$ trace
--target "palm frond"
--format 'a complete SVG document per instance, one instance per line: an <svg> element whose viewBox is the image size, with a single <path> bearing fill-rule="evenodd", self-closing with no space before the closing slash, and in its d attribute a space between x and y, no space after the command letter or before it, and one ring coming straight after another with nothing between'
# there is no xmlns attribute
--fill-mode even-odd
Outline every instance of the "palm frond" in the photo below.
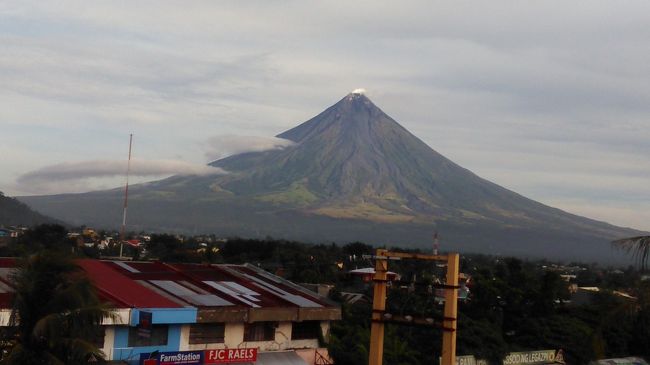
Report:
<svg viewBox="0 0 650 365"><path fill-rule="evenodd" d="M648 263L650 256L650 236L635 236L637 237L632 237L620 239L612 241L612 245L617 248L621 249L632 255L635 260L641 269L643 270L647 269Z"/></svg>
<svg viewBox="0 0 650 365"><path fill-rule="evenodd" d="M43 253L37 253L21 261L11 277L15 291L13 296L10 323L14 329L13 342L8 348L8 354L2 358L2 364L20 364L24 365L39 364L85 364L91 355L98 359L103 359L103 354L91 340L96 336L104 318L117 318L115 312L99 300L96 289L85 273L71 258Z"/></svg>

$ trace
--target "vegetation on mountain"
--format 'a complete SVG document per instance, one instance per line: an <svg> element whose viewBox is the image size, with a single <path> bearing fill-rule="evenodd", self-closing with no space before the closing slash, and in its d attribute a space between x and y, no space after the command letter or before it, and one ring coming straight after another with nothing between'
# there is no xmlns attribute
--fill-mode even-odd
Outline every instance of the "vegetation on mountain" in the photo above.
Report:
<svg viewBox="0 0 650 365"><path fill-rule="evenodd" d="M23 203L13 198L5 196L3 192L0 192L0 227L5 226L30 226L43 223L53 223L55 220L34 211Z"/></svg>

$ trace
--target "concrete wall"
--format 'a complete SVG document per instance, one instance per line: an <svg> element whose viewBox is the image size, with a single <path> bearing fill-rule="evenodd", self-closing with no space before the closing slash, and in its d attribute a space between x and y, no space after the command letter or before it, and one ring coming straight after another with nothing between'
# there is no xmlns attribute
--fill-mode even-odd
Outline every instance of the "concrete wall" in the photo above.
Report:
<svg viewBox="0 0 650 365"><path fill-rule="evenodd" d="M273 351L289 349L314 348L319 347L318 339L295 340L291 341L292 327L292 322L287 321L279 323L278 327L275 331L275 339L272 341L260 341L244 342L244 333L245 323L225 323L224 343L198 344L189 344L189 339L190 325L185 325L181 330L181 351L229 348L248 348L252 347L259 348L259 351ZM329 321L321 321L321 328L326 335L329 331Z"/></svg>

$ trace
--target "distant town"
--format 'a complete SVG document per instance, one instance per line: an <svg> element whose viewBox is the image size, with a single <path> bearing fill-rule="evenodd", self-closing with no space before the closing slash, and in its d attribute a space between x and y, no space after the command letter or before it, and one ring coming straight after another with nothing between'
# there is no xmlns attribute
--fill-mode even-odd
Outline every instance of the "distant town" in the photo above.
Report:
<svg viewBox="0 0 650 365"><path fill-rule="evenodd" d="M211 364L228 363L355 364L367 362L374 277L374 247L359 242L342 245L314 245L275 239L255 240L204 235L190 236L129 232L121 242L119 232L82 227L69 230L59 225L5 226L0 229L0 249L6 258L0 260L2 295L2 326L11 326L13 284L12 273L23 259L10 257L45 250L62 253L76 262L96 288L98 299L111 308L111 315L98 323L98 331L92 342L98 347L96 358L119 364ZM458 364L581 364L605 357L647 356L641 342L647 319L646 289L650 288L650 277L633 267L605 267L595 264L554 262L465 254L461 258L458 294ZM441 285L445 280L445 265L398 260L389 262L387 314L395 318L406 318L405 323L388 322L383 352L386 363L426 364L440 361L441 321L445 295Z"/></svg>

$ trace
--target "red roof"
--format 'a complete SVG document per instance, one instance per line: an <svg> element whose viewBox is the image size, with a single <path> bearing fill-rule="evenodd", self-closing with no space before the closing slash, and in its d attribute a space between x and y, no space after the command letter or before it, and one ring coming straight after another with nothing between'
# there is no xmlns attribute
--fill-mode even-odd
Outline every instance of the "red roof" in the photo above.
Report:
<svg viewBox="0 0 650 365"><path fill-rule="evenodd" d="M180 308L182 306L152 291L114 269L106 262L88 259L82 259L77 262L87 273L90 278L96 286L100 294L104 296L118 306L123 305L128 307L147 308Z"/></svg>
<svg viewBox="0 0 650 365"><path fill-rule="evenodd" d="M113 268L133 280L137 280L169 297L197 307L207 307L224 305L251 308L293 308L320 308L333 306L317 295L262 270L244 265L170 264L158 262L120 262L115 261L106 263Z"/></svg>
<svg viewBox="0 0 650 365"><path fill-rule="evenodd" d="M103 261L88 259L76 260L97 288L100 298L111 303L118 308L150 308L223 307L255 309L260 308L333 308L334 304L305 289L253 266L237 265L168 264L157 262ZM11 290L8 286L9 282L5 277L15 266L15 259L0 258L0 307L9 309L11 302Z"/></svg>

